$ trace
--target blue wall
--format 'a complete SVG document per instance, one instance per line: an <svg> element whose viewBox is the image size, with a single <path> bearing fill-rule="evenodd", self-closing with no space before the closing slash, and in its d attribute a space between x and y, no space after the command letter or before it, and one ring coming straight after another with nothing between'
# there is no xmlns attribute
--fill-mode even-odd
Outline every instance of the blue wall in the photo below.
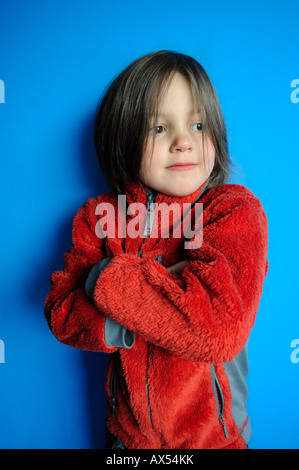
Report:
<svg viewBox="0 0 299 470"><path fill-rule="evenodd" d="M210 74L220 98L227 123L232 158L239 169L230 181L246 185L261 199L269 221L269 272L265 285L257 319L250 342L249 410L253 427L250 448L298 448L299 391L299 354L290 343L299 337L298 307L298 244L297 239L299 82L292 82L299 78L298 29L298 1L258 1L242 2L235 0L203 2L199 0L153 2L132 0L108 2L92 0L40 1L3 0L0 5L0 80L1 242L0 377L0 448L100 448L104 446L105 407L103 385L107 357L103 354L78 351L61 344L50 333L43 315L43 303L49 289L49 274L63 266L63 253L70 247L72 219L77 209L89 198L107 190L97 163L92 140L94 114L99 97L109 80L134 59L153 50L171 49L192 55L199 60Z"/></svg>

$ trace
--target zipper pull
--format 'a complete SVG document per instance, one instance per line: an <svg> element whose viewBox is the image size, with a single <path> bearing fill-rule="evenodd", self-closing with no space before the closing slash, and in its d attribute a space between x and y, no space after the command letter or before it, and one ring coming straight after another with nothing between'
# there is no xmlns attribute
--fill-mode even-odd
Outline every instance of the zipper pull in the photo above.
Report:
<svg viewBox="0 0 299 470"><path fill-rule="evenodd" d="M146 217L146 224L144 234L145 236L149 236L152 228L154 215L155 207L155 202L154 204L155 197L155 193L154 195L153 191L148 188L147 193L147 205L146 212L147 210Z"/></svg>
<svg viewBox="0 0 299 470"><path fill-rule="evenodd" d="M153 222L154 210L152 207L152 203L148 203L147 207L147 211L146 224L144 235L149 236L152 228Z"/></svg>

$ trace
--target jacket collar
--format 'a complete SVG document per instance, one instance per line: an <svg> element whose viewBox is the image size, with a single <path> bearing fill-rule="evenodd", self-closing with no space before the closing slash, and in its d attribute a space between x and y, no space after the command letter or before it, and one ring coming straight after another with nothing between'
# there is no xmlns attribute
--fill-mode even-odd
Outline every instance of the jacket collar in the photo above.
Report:
<svg viewBox="0 0 299 470"><path fill-rule="evenodd" d="M130 182L125 183L125 192L126 196L127 204L136 203L136 202L143 203L145 206L150 198L150 202L155 202L158 204L164 202L170 204L175 202L180 204L181 206L185 203L196 203L203 194L209 182L209 177L199 188L192 193L188 195L180 197L178 196L169 196L159 192L142 183Z"/></svg>

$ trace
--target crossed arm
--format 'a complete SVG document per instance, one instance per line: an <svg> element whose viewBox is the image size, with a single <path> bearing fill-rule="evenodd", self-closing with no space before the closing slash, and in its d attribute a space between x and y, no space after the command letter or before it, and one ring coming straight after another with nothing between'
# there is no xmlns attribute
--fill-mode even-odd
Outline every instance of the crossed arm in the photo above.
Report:
<svg viewBox="0 0 299 470"><path fill-rule="evenodd" d="M200 361L221 362L230 360L241 350L247 339L255 319L267 266L267 224L265 215L258 200L245 198L242 203L238 202L234 207L219 217L211 216L204 228L204 242L201 248L186 252L187 259L167 268L154 259L143 259L128 253L117 253L96 279L91 299L86 292L85 285L92 267L105 257L103 241L98 239L94 233L95 216L93 211L98 200L89 200L78 212L74 222L72 248L65 254L65 266L63 270L52 275L50 293L46 300L45 311L52 332L61 341L77 348L108 352L114 352L118 347L108 345L105 339L105 324L107 318L144 339L187 359Z"/></svg>

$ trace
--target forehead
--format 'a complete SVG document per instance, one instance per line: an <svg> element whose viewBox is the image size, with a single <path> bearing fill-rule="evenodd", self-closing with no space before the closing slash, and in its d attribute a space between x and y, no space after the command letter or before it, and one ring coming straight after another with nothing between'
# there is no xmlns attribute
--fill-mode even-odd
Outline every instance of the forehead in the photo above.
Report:
<svg viewBox="0 0 299 470"><path fill-rule="evenodd" d="M179 111L191 114L199 113L200 109L198 100L196 96L196 91L192 90L190 83L181 73L175 73L172 77L167 80L161 90L155 104L155 112L161 116L171 114L175 114Z"/></svg>

